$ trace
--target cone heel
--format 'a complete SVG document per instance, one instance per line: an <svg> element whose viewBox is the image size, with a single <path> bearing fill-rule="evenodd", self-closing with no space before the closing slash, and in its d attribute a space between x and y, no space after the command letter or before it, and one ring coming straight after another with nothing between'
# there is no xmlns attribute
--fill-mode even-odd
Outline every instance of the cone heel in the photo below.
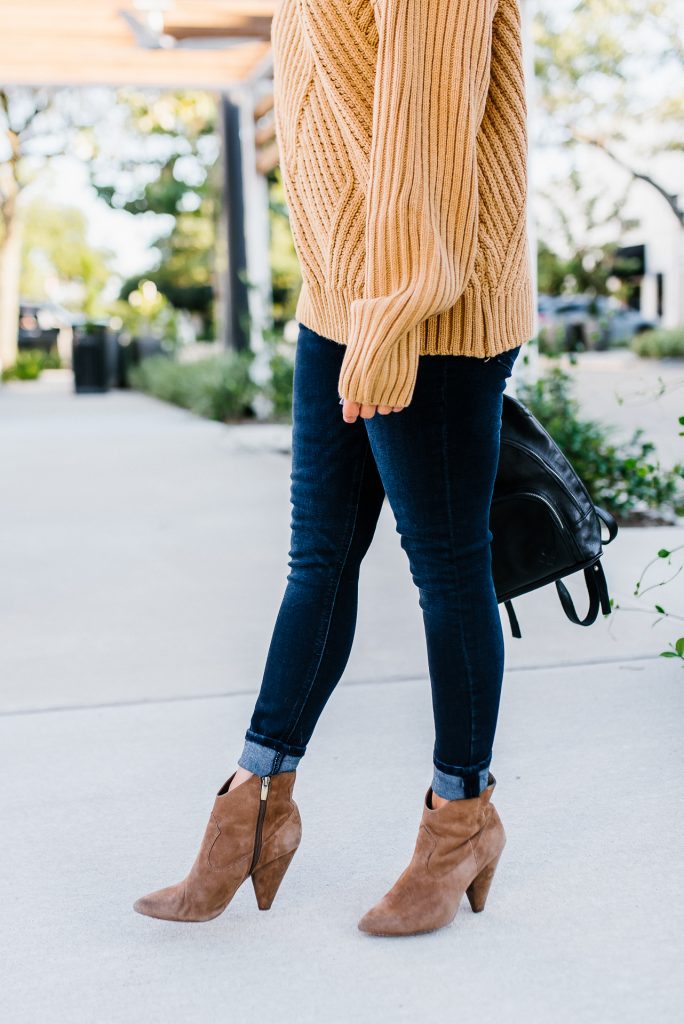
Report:
<svg viewBox="0 0 684 1024"><path fill-rule="evenodd" d="M501 856L500 852L490 863L486 865L473 881L466 891L466 894L473 912L478 913L484 910L486 902L496 869Z"/></svg>
<svg viewBox="0 0 684 1024"><path fill-rule="evenodd" d="M296 849L258 868L253 872L251 878L259 910L268 910L271 906L291 861L296 851Z"/></svg>

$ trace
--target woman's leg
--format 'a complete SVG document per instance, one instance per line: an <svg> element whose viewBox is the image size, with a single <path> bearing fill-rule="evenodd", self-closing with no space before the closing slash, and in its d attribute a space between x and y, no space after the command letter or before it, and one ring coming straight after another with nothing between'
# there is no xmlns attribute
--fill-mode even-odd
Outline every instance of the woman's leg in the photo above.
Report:
<svg viewBox="0 0 684 1024"><path fill-rule="evenodd" d="M251 876L259 908L268 910L301 839L301 819L292 795L295 770L322 710L346 665L355 630L359 567L372 539L384 496L362 419L353 425L343 422L337 387L345 347L301 327L294 372L292 482L292 536L287 583L273 633L262 682L237 770L218 791L199 852L185 879L137 899L134 909L147 916L178 921L206 921L222 913L246 878Z"/></svg>
<svg viewBox="0 0 684 1024"><path fill-rule="evenodd" d="M295 357L293 393L293 436L291 486L291 542L287 583L273 631L261 686L238 765L250 773L266 775L294 769L303 755L316 723L347 663L355 632L360 564L373 538L384 495L362 418L352 425L343 421L337 388L344 347L301 325Z"/></svg>
<svg viewBox="0 0 684 1024"><path fill-rule="evenodd" d="M456 355L421 355L412 404L398 414L368 418L366 425L373 453L419 593L425 628L436 736L432 788L444 800L477 797L486 787L499 706L504 660L503 635L491 569L489 514L498 462L503 392L520 347L487 359Z"/></svg>

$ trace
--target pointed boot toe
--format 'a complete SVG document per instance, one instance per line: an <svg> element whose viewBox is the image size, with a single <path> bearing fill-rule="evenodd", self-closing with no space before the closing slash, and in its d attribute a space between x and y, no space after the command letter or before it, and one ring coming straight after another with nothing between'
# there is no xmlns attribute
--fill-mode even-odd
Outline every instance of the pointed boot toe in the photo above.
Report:
<svg viewBox="0 0 684 1024"><path fill-rule="evenodd" d="M435 889L434 882L430 881L431 892L418 888L406 889L398 883L374 906L358 921L359 930L370 935L390 937L407 936L433 931L450 923L455 915L455 910L450 907L445 907L441 898L434 899Z"/></svg>
<svg viewBox="0 0 684 1024"><path fill-rule="evenodd" d="M190 922L209 921L224 911L243 882L251 876L259 907L268 910L301 838L301 819L292 792L296 771L261 777L252 776L233 790L229 790L232 775L216 796L200 849L187 877L181 882L152 892L138 899L132 907L137 913L162 920Z"/></svg>
<svg viewBox="0 0 684 1024"><path fill-rule="evenodd" d="M161 902L160 897L164 890L158 890L136 900L133 906L133 910L138 913L145 916L157 918L163 918L167 915L164 912L164 904Z"/></svg>
<svg viewBox="0 0 684 1024"><path fill-rule="evenodd" d="M379 904L368 910L358 921L358 929L368 934L383 934L384 917L383 913L379 910Z"/></svg>
<svg viewBox="0 0 684 1024"><path fill-rule="evenodd" d="M133 910L141 915L153 917L156 916L155 911L156 907L155 892L139 898L133 903Z"/></svg>
<svg viewBox="0 0 684 1024"><path fill-rule="evenodd" d="M358 922L358 930L370 935L387 936L401 934L396 917L387 906L384 898L367 911Z"/></svg>
<svg viewBox="0 0 684 1024"><path fill-rule="evenodd" d="M162 920L184 920L183 907L184 902L182 895L184 887L183 882L157 890L139 898L133 905L133 910L142 915Z"/></svg>
<svg viewBox="0 0 684 1024"><path fill-rule="evenodd" d="M155 912L155 903L151 893L151 895L142 897L136 900L133 905L133 910L138 913L144 916L154 917L157 916Z"/></svg>

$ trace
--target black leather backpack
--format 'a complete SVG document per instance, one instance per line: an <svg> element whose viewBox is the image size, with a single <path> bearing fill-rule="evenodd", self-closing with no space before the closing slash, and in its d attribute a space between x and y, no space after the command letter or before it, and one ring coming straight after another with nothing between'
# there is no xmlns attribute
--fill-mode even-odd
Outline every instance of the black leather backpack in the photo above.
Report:
<svg viewBox="0 0 684 1024"><path fill-rule="evenodd" d="M554 582L565 613L573 623L588 627L596 620L599 609L606 615L611 609L605 574L601 565L602 547L614 539L618 531L617 523L609 512L593 503L582 481L550 435L521 401L505 393L503 399L500 455L490 514L490 529L492 533L492 571L498 603L505 602L513 637L520 638L521 633L512 602L515 597ZM584 619L579 618L569 592L561 579L580 570L584 572L589 595L589 609ZM601 523L608 527L608 538L602 541Z"/></svg>

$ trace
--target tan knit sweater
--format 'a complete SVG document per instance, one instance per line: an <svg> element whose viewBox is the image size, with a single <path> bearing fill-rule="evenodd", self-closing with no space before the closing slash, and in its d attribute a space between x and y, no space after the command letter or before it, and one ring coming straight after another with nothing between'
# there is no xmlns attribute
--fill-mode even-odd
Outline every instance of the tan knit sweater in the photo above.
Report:
<svg viewBox="0 0 684 1024"><path fill-rule="evenodd" d="M527 137L520 13L517 0L282 0L272 23L276 135L293 236L303 280L295 312L297 320L320 334L346 346L338 387L340 396L359 402L407 406L414 391L419 354L492 355L529 340L533 331L533 293L526 223L527 181Z"/></svg>

